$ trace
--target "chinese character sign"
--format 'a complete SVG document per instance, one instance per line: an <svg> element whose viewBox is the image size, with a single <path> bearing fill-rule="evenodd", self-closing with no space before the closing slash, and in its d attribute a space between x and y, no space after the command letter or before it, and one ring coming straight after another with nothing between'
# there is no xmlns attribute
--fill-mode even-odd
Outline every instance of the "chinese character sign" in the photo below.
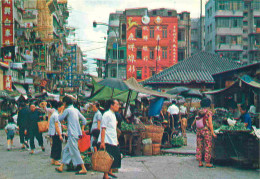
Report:
<svg viewBox="0 0 260 179"><path fill-rule="evenodd" d="M1 42L3 46L13 46L14 44L14 27L13 22L14 24L13 15L13 0L3 0L1 1L2 5L2 25L2 42Z"/></svg>
<svg viewBox="0 0 260 179"><path fill-rule="evenodd" d="M12 79L11 75L4 75L4 89L7 90L12 91Z"/></svg>

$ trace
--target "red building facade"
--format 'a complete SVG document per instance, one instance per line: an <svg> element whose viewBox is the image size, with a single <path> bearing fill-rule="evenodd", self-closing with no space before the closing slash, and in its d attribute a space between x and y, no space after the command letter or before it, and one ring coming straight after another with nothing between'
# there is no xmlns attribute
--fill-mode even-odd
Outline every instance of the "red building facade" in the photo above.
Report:
<svg viewBox="0 0 260 179"><path fill-rule="evenodd" d="M177 63L178 59L178 21L177 17L166 17L156 16L152 17L144 16L127 16L127 69L127 78L133 77L140 81L144 80L161 71Z"/></svg>

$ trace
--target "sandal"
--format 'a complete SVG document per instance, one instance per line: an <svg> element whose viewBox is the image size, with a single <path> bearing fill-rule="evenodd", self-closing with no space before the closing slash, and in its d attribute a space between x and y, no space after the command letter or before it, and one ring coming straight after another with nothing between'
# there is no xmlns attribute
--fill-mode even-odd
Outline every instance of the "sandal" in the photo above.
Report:
<svg viewBox="0 0 260 179"><path fill-rule="evenodd" d="M63 171L62 172L59 168L55 168L55 169L58 173L62 173Z"/></svg>
<svg viewBox="0 0 260 179"><path fill-rule="evenodd" d="M119 178L117 176L112 173L108 173L108 175L114 178Z"/></svg>
<svg viewBox="0 0 260 179"><path fill-rule="evenodd" d="M88 173L86 172L81 172L79 171L74 174L76 175L86 175Z"/></svg>
<svg viewBox="0 0 260 179"><path fill-rule="evenodd" d="M203 164L199 164L199 167L203 167L204 165Z"/></svg>
<svg viewBox="0 0 260 179"><path fill-rule="evenodd" d="M206 164L206 168L215 168L215 166L211 164Z"/></svg>

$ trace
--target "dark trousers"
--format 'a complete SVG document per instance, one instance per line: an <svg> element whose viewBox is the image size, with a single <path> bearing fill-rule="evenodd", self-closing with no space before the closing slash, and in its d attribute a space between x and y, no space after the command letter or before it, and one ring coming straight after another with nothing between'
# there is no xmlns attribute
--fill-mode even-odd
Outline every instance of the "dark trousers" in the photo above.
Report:
<svg viewBox="0 0 260 179"><path fill-rule="evenodd" d="M54 135L56 136L52 136L52 141L51 154L51 158L55 160L60 160L61 158L62 146L62 142L59 137L58 135Z"/></svg>
<svg viewBox="0 0 260 179"><path fill-rule="evenodd" d="M24 142L29 140L29 136L28 133L29 133L27 130L27 135L24 134L25 130L25 128L23 127L19 127L19 132L20 140L21 145L22 144L26 143Z"/></svg>
<svg viewBox="0 0 260 179"><path fill-rule="evenodd" d="M172 116L172 120L174 120L174 123L170 125L174 125L175 130L179 129L178 128L179 116L180 115L170 115Z"/></svg>
<svg viewBox="0 0 260 179"><path fill-rule="evenodd" d="M43 140L42 133L39 133L37 129L37 131L35 130L31 131L30 130L29 136L30 134L30 146L31 150L35 149L35 148L34 140L35 136L38 142L39 146L43 147Z"/></svg>

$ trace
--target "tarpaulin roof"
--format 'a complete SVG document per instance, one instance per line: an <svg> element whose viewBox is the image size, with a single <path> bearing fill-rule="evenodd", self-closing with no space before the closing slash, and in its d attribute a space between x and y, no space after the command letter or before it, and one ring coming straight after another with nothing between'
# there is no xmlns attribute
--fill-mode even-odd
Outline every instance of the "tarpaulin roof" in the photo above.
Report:
<svg viewBox="0 0 260 179"><path fill-rule="evenodd" d="M120 90L116 88L113 88L112 85L106 86L105 86L100 83L103 81L98 78L91 78L93 79L92 84L93 82L93 91L92 96L89 100L91 101L104 100L112 99L111 98L120 100L124 102L126 102L128 97L129 91L130 90L134 91L132 92L130 101L134 101L137 97L138 93L143 93L155 96L167 98L176 98L176 96L168 94L161 92L157 92L157 91L145 88L140 84L133 78L131 78L125 81L123 81L127 88L123 88L128 90Z"/></svg>
<svg viewBox="0 0 260 179"><path fill-rule="evenodd" d="M25 94L27 94L26 91L22 85L18 84L14 84L14 86L19 93L27 95Z"/></svg>
<svg viewBox="0 0 260 179"><path fill-rule="evenodd" d="M243 82L252 87L260 89L260 83L254 80L253 79L253 78L248 75L245 75L240 78L242 82Z"/></svg>
<svg viewBox="0 0 260 179"><path fill-rule="evenodd" d="M228 87L214 90L210 90L210 91L203 92L204 94L208 94L208 95L221 93L226 91L234 86L238 81L234 82L233 84Z"/></svg>

